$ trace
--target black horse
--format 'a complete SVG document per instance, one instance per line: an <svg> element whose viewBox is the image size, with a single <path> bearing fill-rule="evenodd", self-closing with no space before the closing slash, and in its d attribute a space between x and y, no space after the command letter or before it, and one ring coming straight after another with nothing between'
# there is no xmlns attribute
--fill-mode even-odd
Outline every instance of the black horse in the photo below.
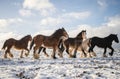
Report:
<svg viewBox="0 0 120 79"><path fill-rule="evenodd" d="M89 49L89 52L93 52L93 48L96 46L103 48L104 48L104 50L103 57L107 57L106 54L106 50L107 48L111 49L111 53L109 53L110 57L111 55L112 57L114 50L112 47L112 42L115 41L117 43L119 43L119 38L118 40L117 34L110 34L110 35L104 38L94 37L90 38L90 41L91 45Z"/></svg>

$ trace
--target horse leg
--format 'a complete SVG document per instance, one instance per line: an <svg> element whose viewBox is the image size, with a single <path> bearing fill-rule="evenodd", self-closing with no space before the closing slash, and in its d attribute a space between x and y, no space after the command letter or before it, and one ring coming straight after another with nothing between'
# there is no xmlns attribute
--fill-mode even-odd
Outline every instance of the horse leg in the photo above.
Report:
<svg viewBox="0 0 120 79"><path fill-rule="evenodd" d="M103 57L107 57L106 54L106 48L104 48L104 50Z"/></svg>
<svg viewBox="0 0 120 79"><path fill-rule="evenodd" d="M7 58L8 48L5 52L4 57L5 58Z"/></svg>
<svg viewBox="0 0 120 79"><path fill-rule="evenodd" d="M65 49L62 43L61 47L62 48L58 47L58 54L62 59L63 57L63 52Z"/></svg>
<svg viewBox="0 0 120 79"><path fill-rule="evenodd" d="M46 53L46 48L43 48L43 51L47 58L48 57L50 56Z"/></svg>
<svg viewBox="0 0 120 79"><path fill-rule="evenodd" d="M109 47L107 47L111 49L111 53L109 53L110 57L111 55L112 57L114 50L111 46Z"/></svg>
<svg viewBox="0 0 120 79"><path fill-rule="evenodd" d="M85 52L83 48L82 51L84 55L84 57L88 57L87 56Z"/></svg>
<svg viewBox="0 0 120 79"><path fill-rule="evenodd" d="M56 59L55 54L56 50L55 46L53 49L52 58L55 59Z"/></svg>
<svg viewBox="0 0 120 79"><path fill-rule="evenodd" d="M70 45L66 46L66 51L70 58L72 58L73 57L71 53L73 53L69 51L70 49L69 50L69 46Z"/></svg>
<svg viewBox="0 0 120 79"><path fill-rule="evenodd" d="M9 55L12 59L14 57L12 53L10 52L9 51Z"/></svg>
<svg viewBox="0 0 120 79"><path fill-rule="evenodd" d="M78 45L77 45L74 52L73 57L74 58L76 58L76 54L78 49Z"/></svg>
<svg viewBox="0 0 120 79"><path fill-rule="evenodd" d="M38 53L39 55L44 47L40 47Z"/></svg>
<svg viewBox="0 0 120 79"><path fill-rule="evenodd" d="M40 47L35 46L34 49L33 53L33 57L36 59L39 59L39 55L40 54L36 53L36 50Z"/></svg>
<svg viewBox="0 0 120 79"><path fill-rule="evenodd" d="M92 52L91 55L92 57L96 57L97 56L95 52Z"/></svg>
<svg viewBox="0 0 120 79"><path fill-rule="evenodd" d="M20 58L23 58L23 49L21 52Z"/></svg>
<svg viewBox="0 0 120 79"><path fill-rule="evenodd" d="M26 58L29 54L29 49L26 48L27 52L28 53L25 53Z"/></svg>
<svg viewBox="0 0 120 79"><path fill-rule="evenodd" d="M91 46L88 51L90 53L90 57L91 57L91 53L95 52L93 50L93 48L96 46L91 44Z"/></svg>
<svg viewBox="0 0 120 79"><path fill-rule="evenodd" d="M10 50L12 46L10 47L8 47L7 52L12 59L13 57L13 55L10 51Z"/></svg>
<svg viewBox="0 0 120 79"><path fill-rule="evenodd" d="M73 58L72 52L73 50L73 48L70 48L69 51L69 57L72 58Z"/></svg>
<svg viewBox="0 0 120 79"><path fill-rule="evenodd" d="M63 51L58 48L58 53L59 57L63 58Z"/></svg>

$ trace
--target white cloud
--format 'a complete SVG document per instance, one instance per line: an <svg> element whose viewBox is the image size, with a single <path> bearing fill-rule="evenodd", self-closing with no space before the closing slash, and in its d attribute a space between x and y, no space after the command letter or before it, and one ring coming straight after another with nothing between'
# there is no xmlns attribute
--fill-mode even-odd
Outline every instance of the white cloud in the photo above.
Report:
<svg viewBox="0 0 120 79"><path fill-rule="evenodd" d="M82 20L88 18L90 16L90 12L70 12L72 13L67 13L60 15L57 17L56 18L50 17L45 18L40 21L40 25L46 26L50 25L48 26L55 26L60 24L69 22L73 20L78 19Z"/></svg>
<svg viewBox="0 0 120 79"><path fill-rule="evenodd" d="M66 17L78 19L86 19L87 18L92 14L88 11L84 11L86 12L74 12L63 14L63 17Z"/></svg>
<svg viewBox="0 0 120 79"><path fill-rule="evenodd" d="M23 21L23 20L19 18L11 18L9 19L0 19L0 28L3 27L10 26L8 25L13 24L18 23Z"/></svg>
<svg viewBox="0 0 120 79"><path fill-rule="evenodd" d="M77 32L78 34L81 30L85 30L86 28L87 32L87 36L90 37L96 36L103 37L107 36L112 33L117 34L118 34L119 38L120 36L120 26L119 28L120 24L120 16L117 15L117 16L112 17L108 18L108 22L103 24L103 25L96 27L95 27L88 25L84 24L76 26L78 27L73 30L69 32L71 36L73 36L77 35Z"/></svg>
<svg viewBox="0 0 120 79"><path fill-rule="evenodd" d="M117 16L111 17L107 20L109 20L109 24L108 22L107 26L112 27L119 27L120 25L120 16L119 15L115 15Z"/></svg>
<svg viewBox="0 0 120 79"><path fill-rule="evenodd" d="M35 10L40 11L41 15L47 16L48 15L53 12L55 12L55 8L56 9L52 3L48 0L24 0L23 7L24 9Z"/></svg>
<svg viewBox="0 0 120 79"><path fill-rule="evenodd" d="M8 32L6 33L0 33L0 48L2 48L3 44L5 41L6 40L10 38L15 37L15 34L12 32Z"/></svg>
<svg viewBox="0 0 120 79"><path fill-rule="evenodd" d="M62 23L66 22L68 20L61 19L63 18L59 18L47 17L49 18L42 19L40 23L41 25L46 26L55 26Z"/></svg>
<svg viewBox="0 0 120 79"><path fill-rule="evenodd" d="M23 9L19 10L20 15L25 16L29 16L33 15L31 11L31 10L30 10Z"/></svg>

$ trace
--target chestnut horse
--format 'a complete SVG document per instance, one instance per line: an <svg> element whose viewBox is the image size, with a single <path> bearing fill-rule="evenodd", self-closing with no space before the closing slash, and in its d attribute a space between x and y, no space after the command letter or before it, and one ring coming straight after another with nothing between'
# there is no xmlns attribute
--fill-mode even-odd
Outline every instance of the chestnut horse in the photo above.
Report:
<svg viewBox="0 0 120 79"><path fill-rule="evenodd" d="M62 51L66 50L66 52L70 55L68 56L76 58L76 54L79 47L82 43L85 38L86 40L86 30L82 30L75 38L69 38L63 42L64 41L60 41L63 43L59 45L60 47L61 52L64 52ZM86 52L85 54L84 50L81 50L84 54L86 57ZM74 53L72 56L72 52L74 48Z"/></svg>
<svg viewBox="0 0 120 79"><path fill-rule="evenodd" d="M55 54L56 54L56 50L58 50L58 46L60 39L67 39L69 37L65 29L63 28L61 29L59 29L54 32L51 36L37 35L34 37L32 43L31 41L30 49L30 51L34 44L35 44L34 48L33 49L34 51L33 52L34 54L33 55L35 59L38 59L39 57L39 53L36 53L37 50L42 47L47 48L53 49L52 57L55 59L56 59Z"/></svg>
<svg viewBox="0 0 120 79"><path fill-rule="evenodd" d="M7 54L9 54L10 57L13 57L13 55L10 51L13 46L15 49L22 50L21 53L20 58L24 57L23 56L23 52L24 50L28 51L28 52L24 54L27 56L28 56L29 52L29 49L27 48L28 46L28 42L32 40L32 39L31 35L28 35L24 37L19 40L17 40L13 38L11 38L5 41L3 47L1 48L5 50L4 58L7 58ZM6 50L6 48L7 48L7 49Z"/></svg>

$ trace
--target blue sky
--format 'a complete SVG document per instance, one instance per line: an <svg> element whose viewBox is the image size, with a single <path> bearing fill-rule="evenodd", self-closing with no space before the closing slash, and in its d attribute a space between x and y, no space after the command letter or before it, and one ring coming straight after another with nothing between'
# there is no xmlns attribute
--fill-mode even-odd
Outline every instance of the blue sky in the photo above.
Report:
<svg viewBox="0 0 120 79"><path fill-rule="evenodd" d="M119 29L120 31L120 0L0 0L0 41L1 43L6 39L13 37L17 39L28 34L30 34L33 36L37 34L42 34L49 35L53 33L56 29L63 27L66 29L70 36L74 36L82 30L85 29L87 30L88 37L96 36L105 36L110 34L111 33L115 33L120 34Z"/></svg>

